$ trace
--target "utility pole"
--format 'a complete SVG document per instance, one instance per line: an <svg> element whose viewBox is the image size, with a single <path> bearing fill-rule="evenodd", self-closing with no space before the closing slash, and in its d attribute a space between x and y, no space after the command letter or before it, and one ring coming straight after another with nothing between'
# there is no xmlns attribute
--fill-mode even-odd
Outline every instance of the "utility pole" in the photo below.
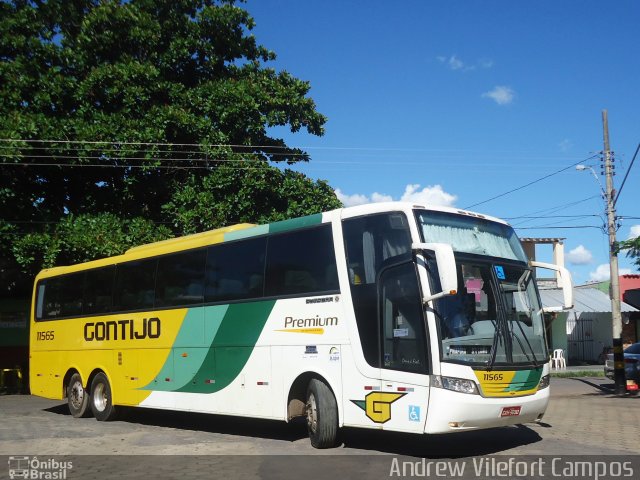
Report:
<svg viewBox="0 0 640 480"><path fill-rule="evenodd" d="M622 323L617 250L616 233L617 226L614 200L616 196L613 186L614 166L609 142L608 121L607 110L602 110L604 145L604 170L606 181L606 204L607 224L609 240L610 278L610 290L612 318L612 326L614 365L615 393L621 395L626 393L626 387L625 370L622 339Z"/></svg>

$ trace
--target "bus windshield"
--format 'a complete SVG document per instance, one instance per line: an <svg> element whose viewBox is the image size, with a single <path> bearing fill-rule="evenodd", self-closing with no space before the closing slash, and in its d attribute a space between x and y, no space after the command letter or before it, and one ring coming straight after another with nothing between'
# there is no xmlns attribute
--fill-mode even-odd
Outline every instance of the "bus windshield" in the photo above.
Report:
<svg viewBox="0 0 640 480"><path fill-rule="evenodd" d="M544 319L531 270L524 266L509 264L498 264L490 261L458 259L459 288L457 294L441 298L436 305L436 314L439 318L443 360L474 364L480 364L484 366L543 363L547 353L544 337Z"/></svg>
<svg viewBox="0 0 640 480"><path fill-rule="evenodd" d="M510 226L480 218L430 211L418 211L417 215L423 242L441 242L451 244L455 253L458 272L458 294L441 298L435 305L435 313L439 322L443 361L481 365L487 367L518 364L537 365L543 363L547 355L544 328L544 317L532 272L526 263L526 256L514 231Z"/></svg>
<svg viewBox="0 0 640 480"><path fill-rule="evenodd" d="M487 220L483 218L452 214L444 212L432 211L418 211L417 215L422 237L424 242L446 243L451 244L454 252L459 252L498 257L527 262L527 258L513 229L508 225Z"/></svg>

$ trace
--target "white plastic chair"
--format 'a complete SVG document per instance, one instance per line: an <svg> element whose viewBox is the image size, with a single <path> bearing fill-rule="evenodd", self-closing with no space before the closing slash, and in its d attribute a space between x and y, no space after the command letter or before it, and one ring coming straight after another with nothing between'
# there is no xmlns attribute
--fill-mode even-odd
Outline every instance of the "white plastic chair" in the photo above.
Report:
<svg viewBox="0 0 640 480"><path fill-rule="evenodd" d="M551 364L552 368L559 369L566 369L566 361L564 357L564 353L562 349L556 349L553 351L553 355L551 359Z"/></svg>

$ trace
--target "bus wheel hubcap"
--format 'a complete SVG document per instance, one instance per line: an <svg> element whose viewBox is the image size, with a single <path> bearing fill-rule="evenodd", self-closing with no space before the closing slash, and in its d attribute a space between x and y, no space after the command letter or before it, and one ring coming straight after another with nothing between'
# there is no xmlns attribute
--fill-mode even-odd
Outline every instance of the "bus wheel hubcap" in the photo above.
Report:
<svg viewBox="0 0 640 480"><path fill-rule="evenodd" d="M70 394L70 398L72 405L75 409L80 409L82 405L84 397L84 390L80 382L75 382L71 388Z"/></svg>
<svg viewBox="0 0 640 480"><path fill-rule="evenodd" d="M99 384L96 388L94 394L94 404L98 411L104 411L107 405L107 398L105 392L105 388L103 384Z"/></svg>
<svg viewBox="0 0 640 480"><path fill-rule="evenodd" d="M314 395L310 393L307 403L306 407L307 419L308 426L311 431L315 433L317 426L317 407Z"/></svg>

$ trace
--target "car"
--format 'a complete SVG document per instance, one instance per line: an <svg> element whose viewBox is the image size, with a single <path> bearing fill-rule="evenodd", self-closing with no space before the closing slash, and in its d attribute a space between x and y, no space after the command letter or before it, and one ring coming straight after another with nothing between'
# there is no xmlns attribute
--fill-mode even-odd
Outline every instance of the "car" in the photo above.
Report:
<svg viewBox="0 0 640 480"><path fill-rule="evenodd" d="M625 375L627 380L634 380L636 384L640 384L640 343L635 343L624 349ZM613 353L607 355L604 368L605 376L611 379L614 379L614 368Z"/></svg>

